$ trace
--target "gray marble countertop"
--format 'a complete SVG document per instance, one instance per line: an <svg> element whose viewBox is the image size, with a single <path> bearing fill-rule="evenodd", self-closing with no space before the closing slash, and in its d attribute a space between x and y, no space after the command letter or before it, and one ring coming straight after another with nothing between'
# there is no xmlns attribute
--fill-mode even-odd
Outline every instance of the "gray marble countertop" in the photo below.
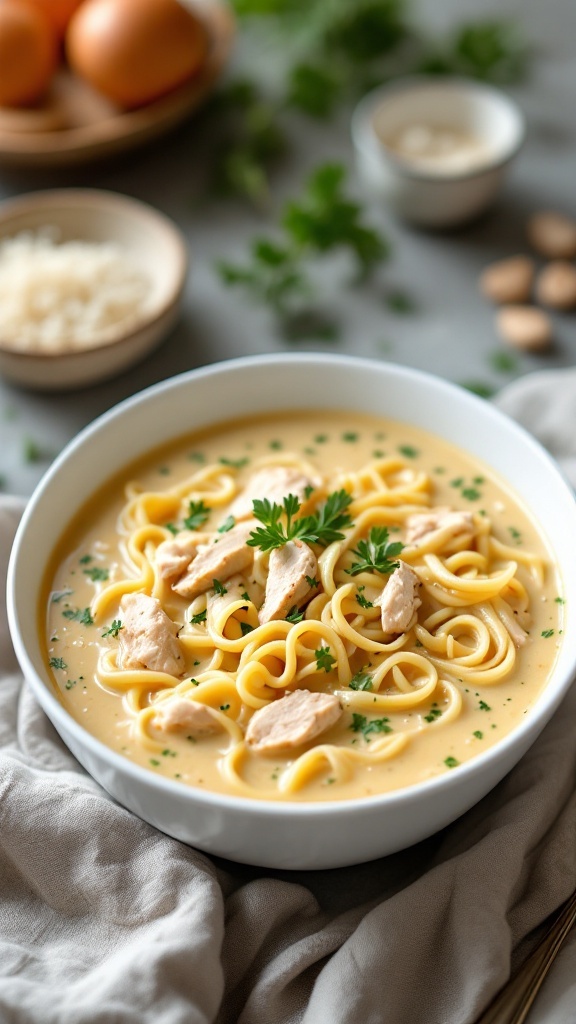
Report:
<svg viewBox="0 0 576 1024"><path fill-rule="evenodd" d="M107 163L55 173L0 169L0 199L41 188L70 186L112 189L149 202L176 220L188 240L191 263L181 322L161 347L142 364L111 382L78 392L62 394L30 393L0 381L0 473L4 490L29 495L51 459L85 424L123 398L159 380L200 365L241 355L281 351L327 349L394 361L439 374L457 382L479 381L498 389L516 376L539 368L568 366L576 362L576 315L554 316L556 343L546 355L516 357L516 365L504 373L493 353L505 351L495 332L493 310L477 292L479 270L492 259L526 250L524 228L527 216L536 209L555 208L576 216L576 63L571 52L576 32L576 5L570 0L444 0L441 12L428 0L415 5L423 20L443 29L463 18L511 15L537 50L530 82L509 90L527 116L528 137L497 204L479 221L454 233L425 233L394 221L382 206L369 205L369 221L382 230L392 244L393 254L373 285L341 290L342 267L327 266L319 276L324 299L335 308L342 323L342 337L336 344L302 343L290 347L279 337L269 313L220 283L213 266L217 258L244 260L248 241L256 234L268 232L271 224L238 203L204 199L207 145L196 119L151 146ZM328 125L297 118L291 126L294 146L276 180L279 201L298 192L309 169L323 159L339 159L351 168L350 186L360 194L354 171L348 112ZM411 314L393 314L382 300L383 288L392 286L408 290L417 305Z"/></svg>

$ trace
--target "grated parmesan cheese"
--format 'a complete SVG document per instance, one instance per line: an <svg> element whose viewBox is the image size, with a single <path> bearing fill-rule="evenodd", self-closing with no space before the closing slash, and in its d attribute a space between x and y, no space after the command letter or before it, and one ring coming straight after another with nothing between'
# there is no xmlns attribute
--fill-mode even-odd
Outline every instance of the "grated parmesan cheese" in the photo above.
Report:
<svg viewBox="0 0 576 1024"><path fill-rule="evenodd" d="M116 244L79 241L59 242L57 229L46 227L36 232L23 232L0 241L0 344L18 351L54 354L64 351L88 348L112 339L124 329L129 330L141 320L148 289L148 279L130 260L124 250Z"/></svg>

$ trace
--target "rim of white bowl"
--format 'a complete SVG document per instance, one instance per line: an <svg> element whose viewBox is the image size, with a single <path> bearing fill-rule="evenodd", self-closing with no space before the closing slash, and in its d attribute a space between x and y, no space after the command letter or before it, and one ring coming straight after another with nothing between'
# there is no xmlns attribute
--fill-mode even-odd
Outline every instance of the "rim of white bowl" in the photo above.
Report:
<svg viewBox="0 0 576 1024"><path fill-rule="evenodd" d="M511 97L496 86L470 78L459 76L428 75L422 74L405 76L376 87L361 99L354 110L351 121L351 132L354 145L363 156L377 157L386 161L405 177L426 183L447 184L462 182L504 167L517 155L526 138L526 121L520 107ZM397 156L377 134L373 126L372 118L376 108L386 99L402 93L420 89L425 86L439 86L455 91L466 91L489 97L502 105L514 118L516 125L516 134L505 151L492 160L488 160L469 171L436 174L420 170L412 163Z"/></svg>
<svg viewBox="0 0 576 1024"><path fill-rule="evenodd" d="M21 637L16 599L18 561L25 542L28 521L69 456L107 425L154 397L185 386L191 380L222 376L257 363L281 367L287 364L327 366L335 364L368 372L376 367L395 376L433 386L448 399L456 394L502 425L526 445L556 479L557 486L575 506L574 495L552 457L528 432L496 407L453 383L423 371L391 363L380 363L367 358L340 355L279 353L259 356L246 356L198 368L157 383L117 404L88 425L63 449L37 486L25 510L14 541L7 573L7 607L9 627L16 654L24 675L43 709L50 707L49 719L58 722L81 744L120 772L160 793L167 793L185 800L232 811L243 809L268 817L325 817L335 814L363 815L367 808L381 809L389 805L419 801L424 794L438 790L447 792L462 785L463 781L502 756L506 750L534 732L533 741L559 705L573 682L576 663L576 635L572 640L572 664L551 686L549 681L519 725L487 750L458 766L458 772L450 771L396 790L353 799L297 802L262 799L203 790L161 777L121 756L84 729L50 691L48 683L39 677ZM565 633L558 659L571 638Z"/></svg>

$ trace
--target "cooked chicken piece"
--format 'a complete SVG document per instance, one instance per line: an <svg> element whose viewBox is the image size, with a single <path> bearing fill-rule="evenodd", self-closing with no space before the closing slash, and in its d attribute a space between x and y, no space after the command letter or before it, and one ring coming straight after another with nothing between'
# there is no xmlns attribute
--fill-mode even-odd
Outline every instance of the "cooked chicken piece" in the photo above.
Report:
<svg viewBox="0 0 576 1024"><path fill-rule="evenodd" d="M270 555L269 566L264 603L258 615L261 625L275 619L283 619L294 606L298 607L315 588L310 586L306 577L315 578L318 566L316 557L308 545L301 541L296 540L287 542L282 548L273 549Z"/></svg>
<svg viewBox="0 0 576 1024"><path fill-rule="evenodd" d="M212 588L214 579L224 582L236 573L240 573L251 565L253 558L253 549L245 544L256 524L254 520L238 524L229 531L218 535L210 543L200 546L195 557L182 577L173 585L173 589L179 594L189 600Z"/></svg>
<svg viewBox="0 0 576 1024"><path fill-rule="evenodd" d="M296 690L255 712L248 725L246 732L246 742L258 754L272 754L310 742L337 722L343 712L337 698L333 695L305 690Z"/></svg>
<svg viewBox="0 0 576 1024"><path fill-rule="evenodd" d="M175 538L164 541L158 546L155 556L156 563L160 577L172 582L182 576L197 553L198 545L198 538L191 535L183 534Z"/></svg>
<svg viewBox="0 0 576 1024"><path fill-rule="evenodd" d="M381 607L382 627L385 633L400 633L405 631L408 627L416 610L423 604L418 596L420 580L412 568L405 561L400 561L399 565L390 576L380 596L373 603Z"/></svg>
<svg viewBox="0 0 576 1024"><path fill-rule="evenodd" d="M155 715L155 726L164 731L185 731L194 736L208 735L218 731L219 726L215 717L205 705L185 698L174 697L160 703Z"/></svg>
<svg viewBox="0 0 576 1024"><path fill-rule="evenodd" d="M407 517L406 524L406 535L405 539L407 544L413 544L432 533L441 529L449 528L450 535L455 536L462 533L474 530L474 521L472 513L468 511L454 510L446 506L440 506L421 513L415 513Z"/></svg>
<svg viewBox="0 0 576 1024"><path fill-rule="evenodd" d="M122 618L122 627L120 634L121 663L124 669L148 669L178 676L184 669L184 661L177 637L178 627L163 610L158 600L143 593L125 594L120 603Z"/></svg>
<svg viewBox="0 0 576 1024"><path fill-rule="evenodd" d="M282 504L283 498L293 493L302 503L306 496L306 488L313 486L318 486L319 481L309 480L298 468L287 466L265 467L255 473L249 480L245 488L236 498L228 510L228 514L233 516L237 521L253 515L253 499L268 499L271 503Z"/></svg>

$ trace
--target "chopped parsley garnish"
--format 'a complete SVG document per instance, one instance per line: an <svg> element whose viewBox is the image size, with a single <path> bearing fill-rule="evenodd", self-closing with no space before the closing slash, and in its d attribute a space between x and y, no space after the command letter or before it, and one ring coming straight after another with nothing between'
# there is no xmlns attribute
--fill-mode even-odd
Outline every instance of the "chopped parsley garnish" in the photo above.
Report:
<svg viewBox="0 0 576 1024"><path fill-rule="evenodd" d="M225 704L220 706L220 710L223 712L225 712L230 709L230 704Z"/></svg>
<svg viewBox="0 0 576 1024"><path fill-rule="evenodd" d="M265 552L281 547L291 540L299 539L308 543L316 543L326 546L334 541L345 538L341 530L352 525L352 520L346 510L353 499L344 489L331 494L323 506L313 515L295 518L301 506L297 496L290 494L284 498L281 506L266 499L254 499L253 504L254 516L264 525L251 532L247 542L248 546L259 547ZM280 521L284 514L285 524Z"/></svg>
<svg viewBox="0 0 576 1024"><path fill-rule="evenodd" d="M92 561L93 561L93 556L89 554L86 554L79 559L79 563L83 565L88 564Z"/></svg>
<svg viewBox="0 0 576 1024"><path fill-rule="evenodd" d="M521 542L521 533L515 526L509 526L508 529L510 533L512 538L519 543Z"/></svg>
<svg viewBox="0 0 576 1024"><path fill-rule="evenodd" d="M354 432L345 432L342 436L342 440L347 443L354 443L358 441L358 434Z"/></svg>
<svg viewBox="0 0 576 1024"><path fill-rule="evenodd" d="M89 607L82 609L77 609L67 608L62 611L62 616L71 621L77 621L84 625L93 625L94 620L93 619Z"/></svg>
<svg viewBox="0 0 576 1024"><path fill-rule="evenodd" d="M166 529L167 529L174 535L176 535L179 531L180 533L178 526L171 522L168 522L164 524Z"/></svg>
<svg viewBox="0 0 576 1024"><path fill-rule="evenodd" d="M66 690L70 690L75 686L77 681L75 680L68 680L65 684L65 688Z"/></svg>
<svg viewBox="0 0 576 1024"><path fill-rule="evenodd" d="M298 623L304 619L304 613L300 611L298 607L294 606L289 611L285 618L286 621L294 624Z"/></svg>
<svg viewBox="0 0 576 1024"><path fill-rule="evenodd" d="M195 679L197 678L192 677L190 680L190 683L195 686L196 686L200 685L199 680Z"/></svg>
<svg viewBox="0 0 576 1024"><path fill-rule="evenodd" d="M479 740L483 739L483 735L485 734L479 730L477 730L473 732L473 736Z"/></svg>
<svg viewBox="0 0 576 1024"><path fill-rule="evenodd" d="M109 569L104 567L95 566L84 570L83 569L84 574L89 577L91 581L95 582L102 581L107 581L109 578Z"/></svg>
<svg viewBox="0 0 576 1024"><path fill-rule="evenodd" d="M228 592L227 588L217 579L214 578L212 582L214 591L217 595L222 596L226 595Z"/></svg>
<svg viewBox="0 0 576 1024"><path fill-rule="evenodd" d="M402 445L398 447L398 451L407 458L413 459L418 457L419 453L418 449L417 449L410 445Z"/></svg>
<svg viewBox="0 0 576 1024"><path fill-rule="evenodd" d="M186 529L193 530L198 530L206 522L210 515L211 509L203 503L203 499L198 502L192 501L189 502L188 514L184 520L184 525Z"/></svg>
<svg viewBox="0 0 576 1024"><path fill-rule="evenodd" d="M254 630L254 627L250 623L246 622L240 621L240 627L242 636L246 636L250 632Z"/></svg>
<svg viewBox="0 0 576 1024"><path fill-rule="evenodd" d="M358 557L361 561L353 563L351 568L345 571L353 576L365 571L378 571L386 576L399 566L399 561L392 561L403 549L402 541L389 543L389 533L387 527L375 527L370 528L367 540L359 540L357 549L353 549L353 554Z"/></svg>
<svg viewBox="0 0 576 1024"><path fill-rule="evenodd" d="M554 635L555 631L554 629L548 629L541 632L541 636L544 638L550 638Z"/></svg>
<svg viewBox="0 0 576 1024"><path fill-rule="evenodd" d="M66 662L60 657L52 657L49 661L50 668L62 670L66 670L67 666Z"/></svg>
<svg viewBox="0 0 576 1024"><path fill-rule="evenodd" d="M193 451L188 454L188 458L190 461L194 461L200 464L205 463L206 459L205 455L202 453L197 451Z"/></svg>
<svg viewBox="0 0 576 1024"><path fill-rule="evenodd" d="M461 493L464 498L471 501L480 500L482 496L480 492L476 488L472 487L466 487L468 488L463 488Z"/></svg>
<svg viewBox="0 0 576 1024"><path fill-rule="evenodd" d="M250 461L248 457L242 457L236 460L225 457L220 457L219 461L222 465L236 469L240 469L247 465Z"/></svg>
<svg viewBox="0 0 576 1024"><path fill-rule="evenodd" d="M118 619L114 619L110 627L102 632L101 636L104 638L109 636L117 638L120 630L124 628L122 621Z"/></svg>
<svg viewBox="0 0 576 1024"><path fill-rule="evenodd" d="M485 711L489 711L493 709L483 700L479 700L479 710Z"/></svg>
<svg viewBox="0 0 576 1024"><path fill-rule="evenodd" d="M202 623L206 621L207 613L206 608L198 613L191 616L190 620L190 624L194 625Z"/></svg>
<svg viewBox="0 0 576 1024"><path fill-rule="evenodd" d="M364 586L360 586L356 595L356 600L359 605L364 609L368 609L375 607L373 603L363 596Z"/></svg>
<svg viewBox="0 0 576 1024"><path fill-rule="evenodd" d="M251 599L247 591L245 591L241 594L241 598L246 601L251 601Z"/></svg>
<svg viewBox="0 0 576 1024"><path fill-rule="evenodd" d="M279 440L274 440L270 441L269 446L271 450L281 450L283 447L283 443Z"/></svg>
<svg viewBox="0 0 576 1024"><path fill-rule="evenodd" d="M371 733L380 734L388 734L393 731L388 718L374 719L369 719L365 716L357 713L352 713L352 722L349 728L354 732L361 732L367 742L370 742L369 737Z"/></svg>
<svg viewBox="0 0 576 1024"><path fill-rule="evenodd" d="M231 530L235 524L235 519L233 515L229 515L226 519L218 528L218 533L223 533L227 532Z"/></svg>
<svg viewBox="0 0 576 1024"><path fill-rule="evenodd" d="M566 604L565 599L559 596L558 596L553 600L558 604Z"/></svg>
<svg viewBox="0 0 576 1024"><path fill-rule="evenodd" d="M358 691L371 691L373 688L373 678L369 673L359 670L352 678L349 683L349 688Z"/></svg>
<svg viewBox="0 0 576 1024"><path fill-rule="evenodd" d="M314 437L314 442L318 444L320 444L327 443L328 439L328 436L324 434L319 434Z"/></svg>
<svg viewBox="0 0 576 1024"><path fill-rule="evenodd" d="M436 707L432 707L427 715L423 716L425 721L431 723L435 721L439 717L442 715L442 710Z"/></svg>
<svg viewBox="0 0 576 1024"><path fill-rule="evenodd" d="M444 761L444 764L449 768L453 768L459 765L461 763L457 759L452 756L448 756Z"/></svg>
<svg viewBox="0 0 576 1024"><path fill-rule="evenodd" d="M177 756L177 752L172 750L168 748L165 749L161 751L163 757L175 757Z"/></svg>
<svg viewBox="0 0 576 1024"><path fill-rule="evenodd" d="M305 486L304 491L304 496L306 500L308 500L315 489L313 485L309 484Z"/></svg>
<svg viewBox="0 0 576 1024"><path fill-rule="evenodd" d="M306 575L305 578L310 588L316 588L320 585L320 581L313 577Z"/></svg>
<svg viewBox="0 0 576 1024"><path fill-rule="evenodd" d="M323 646L314 652L316 662L316 666L318 671L324 670L327 674L330 672L337 661L337 659L331 655L329 646Z"/></svg>
<svg viewBox="0 0 576 1024"><path fill-rule="evenodd" d="M453 479L450 483L450 486L454 488L458 488L462 487L464 483L464 479L461 477Z"/></svg>
<svg viewBox="0 0 576 1024"><path fill-rule="evenodd" d="M160 766L161 762L158 760L154 758L150 758L150 764L155 767L156 767Z"/></svg>
<svg viewBox="0 0 576 1024"><path fill-rule="evenodd" d="M52 603L57 603L61 601L65 597L70 595L74 592L70 589L64 589L66 590L57 591L53 592L51 599Z"/></svg>

